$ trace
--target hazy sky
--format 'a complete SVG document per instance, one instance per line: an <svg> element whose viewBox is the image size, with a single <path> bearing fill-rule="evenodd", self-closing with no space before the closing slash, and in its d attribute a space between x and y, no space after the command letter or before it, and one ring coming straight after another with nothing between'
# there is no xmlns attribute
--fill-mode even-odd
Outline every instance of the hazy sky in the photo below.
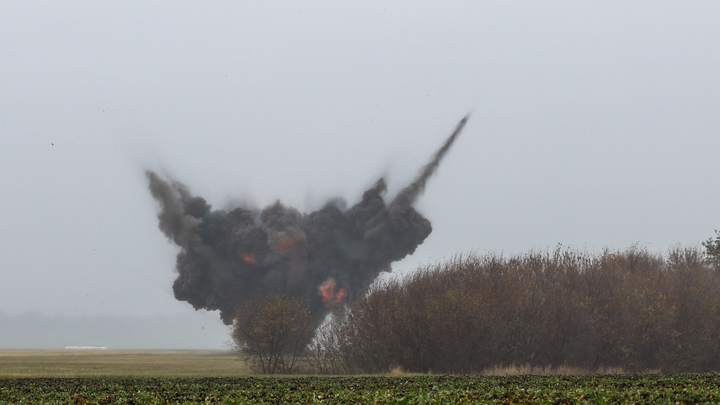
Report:
<svg viewBox="0 0 720 405"><path fill-rule="evenodd" d="M305 212L320 208L329 197L342 196L352 205L382 174L387 176L390 198L409 182L467 112L473 112L470 121L416 206L435 229L413 256L393 266L400 272L471 250L511 254L564 246L594 252L637 245L659 253L676 244L697 245L720 227L720 3L713 1L603 1L310 2L262 1L115 1L95 2L10 0L0 3L0 207L2 216L0 252L0 312L12 317L30 311L50 316L178 316L216 318L215 314L194 314L191 306L172 297L176 249L157 229L157 205L148 192L144 171L150 168L180 181L219 209L245 202L259 208L278 199Z"/></svg>

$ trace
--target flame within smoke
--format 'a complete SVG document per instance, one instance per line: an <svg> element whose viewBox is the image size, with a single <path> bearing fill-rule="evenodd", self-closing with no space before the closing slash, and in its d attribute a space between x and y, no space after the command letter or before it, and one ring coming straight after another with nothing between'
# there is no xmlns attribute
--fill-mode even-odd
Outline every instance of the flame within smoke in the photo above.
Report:
<svg viewBox="0 0 720 405"><path fill-rule="evenodd" d="M335 280L331 278L319 286L319 293L326 308L331 308L334 306L343 302L346 292L345 288L340 288L336 290L337 286Z"/></svg>
<svg viewBox="0 0 720 405"><path fill-rule="evenodd" d="M241 255L242 261L247 264L255 264L255 258L253 253L244 253L242 254Z"/></svg>
<svg viewBox="0 0 720 405"><path fill-rule="evenodd" d="M467 121L467 116L460 121L453 133L409 187L405 187L387 207L382 197L387 188L383 178L365 192L360 202L346 210L333 201L314 213L306 214L277 202L257 212L240 207L228 212L212 209L203 198L194 196L181 183L163 180L151 170L146 173L151 194L160 203L159 228L170 239L181 248L176 261L178 276L173 285L175 298L189 302L196 309L219 310L223 322L230 324L238 307L244 300L276 292L304 298L309 304L315 321L319 323L333 306L359 298L381 272L391 270L391 263L413 253L431 232L430 222L416 211L412 206Z"/></svg>

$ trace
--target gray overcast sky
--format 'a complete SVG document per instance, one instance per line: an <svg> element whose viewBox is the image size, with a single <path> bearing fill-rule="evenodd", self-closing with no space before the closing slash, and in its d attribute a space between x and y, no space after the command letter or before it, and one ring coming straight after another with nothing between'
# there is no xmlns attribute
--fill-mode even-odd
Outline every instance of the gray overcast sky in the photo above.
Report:
<svg viewBox="0 0 720 405"><path fill-rule="evenodd" d="M660 252L676 244L697 245L720 227L720 3L713 1L558 1L354 2L20 1L0 3L0 212L2 216L0 254L0 312L15 315L30 311L62 316L204 316L215 320L216 314L194 314L191 306L172 297L175 249L157 229L157 205L148 192L143 170L148 168L171 175L219 209L244 201L259 208L278 199L305 212L318 208L330 197L341 196L353 204L381 175L387 175L390 197L408 182L468 111L473 111L468 124L416 206L432 222L434 231L413 256L393 266L399 272L472 250L510 254L563 246L591 251L637 245Z"/></svg>

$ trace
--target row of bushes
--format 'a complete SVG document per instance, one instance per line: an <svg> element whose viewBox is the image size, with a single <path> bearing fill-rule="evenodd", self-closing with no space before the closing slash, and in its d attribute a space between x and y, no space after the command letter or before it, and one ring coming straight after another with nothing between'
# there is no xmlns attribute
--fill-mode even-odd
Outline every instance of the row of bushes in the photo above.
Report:
<svg viewBox="0 0 720 405"><path fill-rule="evenodd" d="M623 251L606 251L596 255L574 251L537 252L509 257L494 254L461 256L444 263L426 267L404 278L397 278L375 284L364 298L345 313L339 313L322 327L311 346L307 359L315 372L328 373L362 372L369 373L387 372L396 367L412 372L471 373L498 366L527 365L537 367L576 367L585 369L620 368L630 371L703 372L720 370L720 270L700 249L677 247L663 256L634 247Z"/></svg>

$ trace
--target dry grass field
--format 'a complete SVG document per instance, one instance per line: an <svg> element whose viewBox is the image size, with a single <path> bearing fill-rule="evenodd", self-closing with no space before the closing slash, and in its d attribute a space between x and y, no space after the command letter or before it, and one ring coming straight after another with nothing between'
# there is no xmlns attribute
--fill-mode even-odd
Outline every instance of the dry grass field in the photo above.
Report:
<svg viewBox="0 0 720 405"><path fill-rule="evenodd" d="M190 350L70 350L66 349L48 350L0 349L0 378L75 377L122 377L126 376L141 377L229 377L249 374L244 364L232 351Z"/></svg>

